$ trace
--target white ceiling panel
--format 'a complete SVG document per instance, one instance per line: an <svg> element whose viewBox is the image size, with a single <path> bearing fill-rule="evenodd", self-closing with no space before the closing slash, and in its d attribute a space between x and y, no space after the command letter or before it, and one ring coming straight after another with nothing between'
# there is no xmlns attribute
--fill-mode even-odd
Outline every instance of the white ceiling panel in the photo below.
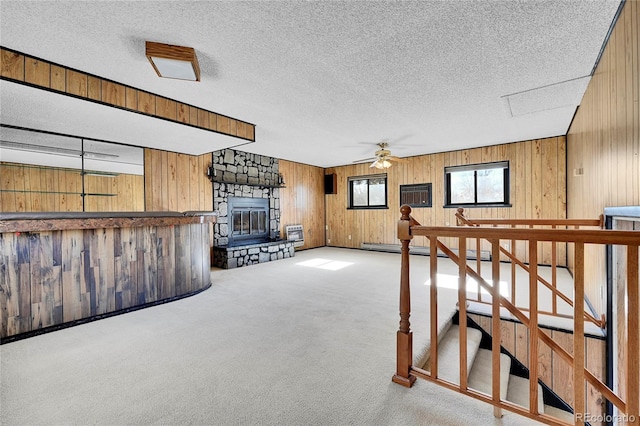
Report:
<svg viewBox="0 0 640 426"><path fill-rule="evenodd" d="M376 142L389 138L393 155L408 156L565 134L583 92L583 85L561 93L559 84L590 75L620 3L616 0L468 1L279 1L1 1L0 40L2 46L239 119L256 124L256 142L238 149L324 167L346 164L373 154ZM2 82L0 90L12 92L7 104L3 93L0 121L91 137L188 153L200 153L243 141L221 141L208 132L27 88L15 89ZM158 78L145 56L145 40L194 47L199 58L202 82L192 82ZM513 114L505 114L505 95L519 94L509 99ZM67 114L63 117L51 110L63 107ZM28 107L28 115L12 111Z"/></svg>

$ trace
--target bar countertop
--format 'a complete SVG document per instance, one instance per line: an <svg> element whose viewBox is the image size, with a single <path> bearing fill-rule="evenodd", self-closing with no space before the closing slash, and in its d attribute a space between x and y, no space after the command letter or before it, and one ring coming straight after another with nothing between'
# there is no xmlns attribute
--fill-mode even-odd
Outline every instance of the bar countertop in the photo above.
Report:
<svg viewBox="0 0 640 426"><path fill-rule="evenodd" d="M0 232L29 232L80 229L115 228L151 226L164 226L203 223L212 223L216 221L216 213L209 211L190 211L184 212L160 211L158 212L83 212L19 213L0 213Z"/></svg>

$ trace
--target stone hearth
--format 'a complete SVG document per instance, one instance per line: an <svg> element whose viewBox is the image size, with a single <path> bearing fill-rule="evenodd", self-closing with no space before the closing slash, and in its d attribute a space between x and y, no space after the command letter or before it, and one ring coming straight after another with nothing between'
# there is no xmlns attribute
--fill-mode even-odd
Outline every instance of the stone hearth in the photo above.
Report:
<svg viewBox="0 0 640 426"><path fill-rule="evenodd" d="M287 258L295 256L293 242L281 241L269 242L230 247L213 247L213 262L214 266L226 269L230 269Z"/></svg>

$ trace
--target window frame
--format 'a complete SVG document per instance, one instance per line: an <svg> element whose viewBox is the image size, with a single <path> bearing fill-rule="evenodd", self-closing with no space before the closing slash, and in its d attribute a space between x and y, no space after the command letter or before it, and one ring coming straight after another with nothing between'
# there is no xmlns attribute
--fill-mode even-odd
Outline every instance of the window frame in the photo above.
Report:
<svg viewBox="0 0 640 426"><path fill-rule="evenodd" d="M365 210L388 209L388 178L386 172L381 174L377 174L360 176L352 176L347 178L347 210ZM369 197L369 182L367 182L367 206L353 206L353 184L355 181L377 179L384 179L385 193L385 201L384 205L369 205L370 202Z"/></svg>
<svg viewBox="0 0 640 426"><path fill-rule="evenodd" d="M472 208L495 207L513 207L510 203L510 162L508 161L503 161L444 167L444 174L445 189L444 197L444 208ZM483 170L488 170L491 169L503 169L503 202L478 202L478 177L477 172ZM474 203L451 203L451 197L452 193L451 188L451 172L474 171Z"/></svg>

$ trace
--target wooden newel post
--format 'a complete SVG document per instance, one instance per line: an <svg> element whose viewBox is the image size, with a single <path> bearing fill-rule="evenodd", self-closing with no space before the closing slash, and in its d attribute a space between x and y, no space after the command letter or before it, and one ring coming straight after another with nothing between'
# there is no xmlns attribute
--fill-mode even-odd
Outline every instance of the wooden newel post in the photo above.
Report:
<svg viewBox="0 0 640 426"><path fill-rule="evenodd" d="M411 307L410 302L409 258L409 244L412 238L410 230L411 222L410 214L412 209L407 205L403 205L400 210L402 215L398 223L398 237L401 242L401 259L400 298L400 318L399 329L397 333L397 361L396 374L393 376L392 381L407 387L411 387L416 380L415 376L410 375L410 370L412 363L412 334L409 320Z"/></svg>
<svg viewBox="0 0 640 426"><path fill-rule="evenodd" d="M464 226L465 224L463 219L461 218L464 218L464 210L463 208L459 208L457 209L456 220L456 225L459 226Z"/></svg>

